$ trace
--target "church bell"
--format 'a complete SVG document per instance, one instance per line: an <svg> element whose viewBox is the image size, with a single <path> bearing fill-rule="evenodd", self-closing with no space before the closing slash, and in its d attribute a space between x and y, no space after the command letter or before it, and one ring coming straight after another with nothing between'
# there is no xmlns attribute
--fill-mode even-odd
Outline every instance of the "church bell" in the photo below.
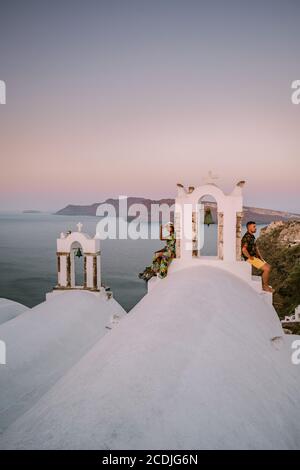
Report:
<svg viewBox="0 0 300 470"><path fill-rule="evenodd" d="M78 248L75 254L75 256L79 258L82 257L82 253L80 248Z"/></svg>
<svg viewBox="0 0 300 470"><path fill-rule="evenodd" d="M204 221L204 225L205 223L208 227L210 224L214 224L213 218L212 217L211 210L210 208L206 208L205 210Z"/></svg>

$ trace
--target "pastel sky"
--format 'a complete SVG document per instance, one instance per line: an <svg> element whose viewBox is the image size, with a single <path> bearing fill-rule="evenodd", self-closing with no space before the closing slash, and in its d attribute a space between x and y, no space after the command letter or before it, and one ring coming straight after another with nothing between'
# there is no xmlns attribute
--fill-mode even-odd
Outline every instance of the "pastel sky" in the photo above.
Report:
<svg viewBox="0 0 300 470"><path fill-rule="evenodd" d="M84 0L22 1L10 0L0 2L0 79L5 80L7 88L7 105L0 105L0 210L31 209L56 210L68 204L88 204L123 194L158 198L175 196L177 181L189 185L200 185L209 169L218 175L220 186L229 191L239 179L245 179L245 205L300 212L300 107L291 103L291 82L300 78L300 2L296 0L225 1L175 0Z"/></svg>

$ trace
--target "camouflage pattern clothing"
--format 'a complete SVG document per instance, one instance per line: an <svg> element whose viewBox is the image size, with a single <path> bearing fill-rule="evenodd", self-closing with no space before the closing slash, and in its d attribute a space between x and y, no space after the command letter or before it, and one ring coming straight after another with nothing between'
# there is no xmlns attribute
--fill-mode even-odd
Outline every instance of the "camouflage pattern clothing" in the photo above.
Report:
<svg viewBox="0 0 300 470"><path fill-rule="evenodd" d="M151 266L146 267L143 273L140 273L139 277L142 279L147 280L156 275L157 275L161 278L165 278L168 272L168 268L172 260L175 256L175 250L176 244L175 233L171 233L167 239L166 246L160 251L161 255L155 254L153 258Z"/></svg>

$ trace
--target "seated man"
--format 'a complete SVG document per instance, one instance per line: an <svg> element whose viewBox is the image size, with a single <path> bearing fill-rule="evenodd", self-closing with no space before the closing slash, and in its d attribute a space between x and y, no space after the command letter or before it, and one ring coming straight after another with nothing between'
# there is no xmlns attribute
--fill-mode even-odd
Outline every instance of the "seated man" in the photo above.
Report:
<svg viewBox="0 0 300 470"><path fill-rule="evenodd" d="M242 254L243 258L257 269L262 271L262 290L269 292L275 292L269 285L269 279L271 267L262 257L258 248L256 244L254 233L256 232L256 223L253 221L248 221L247 224L247 231L243 237L241 241L241 246Z"/></svg>

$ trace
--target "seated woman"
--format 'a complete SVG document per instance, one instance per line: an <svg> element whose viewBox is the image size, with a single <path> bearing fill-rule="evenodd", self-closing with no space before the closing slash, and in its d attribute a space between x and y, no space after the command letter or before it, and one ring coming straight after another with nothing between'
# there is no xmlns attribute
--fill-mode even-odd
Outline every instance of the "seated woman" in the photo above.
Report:
<svg viewBox="0 0 300 470"><path fill-rule="evenodd" d="M151 266L147 266L143 272L139 274L139 278L147 281L153 277L158 275L161 278L165 278L168 272L168 268L172 260L175 256L176 241L175 236L174 226L170 222L169 227L169 234L166 240L167 240L166 246L161 250L155 252L152 262Z"/></svg>

